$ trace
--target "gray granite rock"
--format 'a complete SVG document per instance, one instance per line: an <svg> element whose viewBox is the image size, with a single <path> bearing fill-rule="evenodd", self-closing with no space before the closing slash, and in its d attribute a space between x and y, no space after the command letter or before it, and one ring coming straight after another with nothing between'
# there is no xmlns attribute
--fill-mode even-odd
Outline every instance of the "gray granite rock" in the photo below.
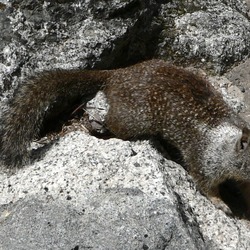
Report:
<svg viewBox="0 0 250 250"><path fill-rule="evenodd" d="M159 52L162 57L167 58L173 58L173 60L188 65L192 62L196 65L209 69L217 73L223 73L227 69L237 62L241 61L249 56L250 40L250 28L248 16L248 9L244 1L181 1L181 4L176 1L170 2L162 6L161 13L165 22L165 26Z"/></svg>
<svg viewBox="0 0 250 250"><path fill-rule="evenodd" d="M237 86L241 91L241 95L239 92L237 96L243 95L244 107L244 109L240 111L242 115L250 124L250 73L249 69L250 65L250 60L248 59L242 63L238 65L226 73L225 75L233 84L233 86Z"/></svg>
<svg viewBox="0 0 250 250"><path fill-rule="evenodd" d="M10 176L3 172L0 177L1 207L0 221L0 243L1 249L73 249L78 246L80 250L88 247L94 249L246 249L250 239L247 228L247 222L229 218L221 211L216 209L210 202L197 191L194 182L182 167L164 158L146 141L129 142L116 139L104 140L98 139L81 132L73 132L63 137L46 152L41 151L39 160Z"/></svg>

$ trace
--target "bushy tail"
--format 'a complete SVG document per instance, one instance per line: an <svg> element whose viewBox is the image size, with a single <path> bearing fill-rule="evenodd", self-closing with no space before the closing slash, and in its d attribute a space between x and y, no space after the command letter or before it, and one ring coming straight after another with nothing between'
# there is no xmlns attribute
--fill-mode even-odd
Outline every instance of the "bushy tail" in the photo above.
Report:
<svg viewBox="0 0 250 250"><path fill-rule="evenodd" d="M0 140L1 157L5 164L9 166L20 166L26 163L29 158L28 147L33 139L38 135L45 116L50 115L49 112L53 111L53 105L62 110L74 100L82 96L94 95L95 93L104 86L109 75L108 71L67 70L56 70L42 73L32 79L21 85L15 94L8 110L2 115L2 129L0 133Z"/></svg>

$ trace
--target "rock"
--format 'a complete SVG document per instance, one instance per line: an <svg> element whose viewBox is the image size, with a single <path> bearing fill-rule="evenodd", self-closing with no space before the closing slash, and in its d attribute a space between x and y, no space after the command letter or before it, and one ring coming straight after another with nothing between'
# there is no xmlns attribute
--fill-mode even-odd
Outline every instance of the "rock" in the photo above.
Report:
<svg viewBox="0 0 250 250"><path fill-rule="evenodd" d="M244 96L243 99L245 106L241 113L245 120L249 122L250 124L250 73L249 69L250 65L250 61L248 58L246 61L233 68L233 69L226 73L225 75L233 84L239 88Z"/></svg>
<svg viewBox="0 0 250 250"><path fill-rule="evenodd" d="M92 137L81 132L73 132L63 137L44 154L40 154L40 160L10 176L3 173L0 178L1 204L0 243L1 249L69 249L89 247L95 249L150 249L183 249L185 246L190 249L236 249L237 245L243 249L245 244L249 243L250 237L246 228L248 223L227 217L223 212L218 210L204 197L197 191L195 185L190 177L182 167L164 158L146 141L129 142L116 139L111 139L106 141Z"/></svg>
<svg viewBox="0 0 250 250"><path fill-rule="evenodd" d="M156 10L153 4L130 0L125 2L120 0L104 1L66 1L49 1L45 2L37 0L33 1L26 1L16 0L7 4L5 9L0 10L1 29L0 48L3 52L0 66L1 86L2 91L14 87L30 74L34 72L53 68L87 68L112 68L127 64L147 57L152 56L155 36L157 37L156 33L160 31L158 25L151 25L151 20ZM135 38L140 35L141 42L139 44ZM141 24L145 25L142 30Z"/></svg>
<svg viewBox="0 0 250 250"><path fill-rule="evenodd" d="M171 190L166 187L163 176L159 168L166 161L146 142L124 142L115 138L105 142L79 132L74 132L60 139L57 145L53 145L42 160L23 169L9 178L1 176L1 204L15 204L2 207L1 215L2 221L0 225L1 230L0 243L2 249L29 249L74 249L77 245L80 249L86 247L97 249L121 249L125 246L132 249L162 249L168 246L172 249L180 249L187 245L191 249L195 249L199 246L205 246L204 241L198 238L195 243L190 233L200 236L198 224L184 221L182 215L189 221L190 211L181 212L177 208L180 201ZM28 237L29 231L33 231L32 238ZM8 238L12 239L11 246ZM177 167L173 164L172 168Z"/></svg>
<svg viewBox="0 0 250 250"><path fill-rule="evenodd" d="M194 64L220 74L237 62L241 61L249 56L250 36L250 29L249 20L247 16L248 9L243 1L207 1L200 0L196 1L181 1L185 3L178 4L176 0L161 6L161 14L165 22L163 34L161 38L160 50L159 52L162 57L167 59L171 58L179 63L189 65L192 61Z"/></svg>
<svg viewBox="0 0 250 250"><path fill-rule="evenodd" d="M212 203L197 190L194 181L180 165L168 160L147 141L124 141L113 138L105 140L88 135L85 131L73 131L45 145L40 145L33 153L33 163L10 174L1 165L0 182L0 250L29 249L156 249L248 249L250 244L249 221L230 217L214 207ZM223 73L249 56L249 10L244 1L237 0L225 1L166 1L124 0L76 1L68 0L46 1L14 0L0 3L0 48L2 52L0 62L1 113L6 107L6 102L12 95L14 88L35 72L53 68L115 68L153 57L166 59L182 65L200 67L211 73ZM223 77L217 75L210 78L235 108L239 111L242 100L240 83L247 82L247 64L241 64ZM95 100L90 105L103 103ZM235 95L229 98L231 92ZM241 79L237 83L234 79Z"/></svg>

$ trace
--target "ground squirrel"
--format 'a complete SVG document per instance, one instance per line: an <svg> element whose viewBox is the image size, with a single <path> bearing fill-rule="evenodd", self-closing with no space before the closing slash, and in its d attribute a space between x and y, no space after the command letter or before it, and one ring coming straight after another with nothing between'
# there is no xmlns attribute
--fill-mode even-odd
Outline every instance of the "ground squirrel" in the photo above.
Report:
<svg viewBox="0 0 250 250"><path fill-rule="evenodd" d="M106 96L109 105L109 109L105 121L105 125L116 137L126 140L134 139L143 136L158 136L167 141L179 150L189 173L193 176L202 192L209 196L218 195L218 186L227 179L232 179L244 183L250 181L250 149L249 145L250 133L247 123L236 114L226 103L221 96L207 80L184 69L172 65L160 60L150 60L125 68L113 70L54 70L42 73L23 84L18 88L8 110L4 114L2 118L1 145L0 143L2 159L6 165L18 166L26 163L29 156L28 149L29 144L38 134L45 118L52 118L65 110L78 99L95 95L98 90L103 90Z"/></svg>

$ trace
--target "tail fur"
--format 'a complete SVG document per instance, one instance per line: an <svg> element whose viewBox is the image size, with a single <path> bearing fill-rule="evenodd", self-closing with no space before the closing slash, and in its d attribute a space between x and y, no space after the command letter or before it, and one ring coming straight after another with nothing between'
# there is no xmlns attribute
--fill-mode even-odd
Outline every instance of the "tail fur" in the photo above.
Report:
<svg viewBox="0 0 250 250"><path fill-rule="evenodd" d="M56 70L52 71L44 72L23 84L18 88L11 102L8 110L2 115L2 129L0 133L0 140L1 157L5 164L9 166L20 166L28 162L29 156L28 147L33 139L38 135L45 116L50 115L50 112L53 112L53 106L56 106L57 111L63 112L64 108L78 98L95 94L100 89L104 86L109 74L108 71L67 70Z"/></svg>

